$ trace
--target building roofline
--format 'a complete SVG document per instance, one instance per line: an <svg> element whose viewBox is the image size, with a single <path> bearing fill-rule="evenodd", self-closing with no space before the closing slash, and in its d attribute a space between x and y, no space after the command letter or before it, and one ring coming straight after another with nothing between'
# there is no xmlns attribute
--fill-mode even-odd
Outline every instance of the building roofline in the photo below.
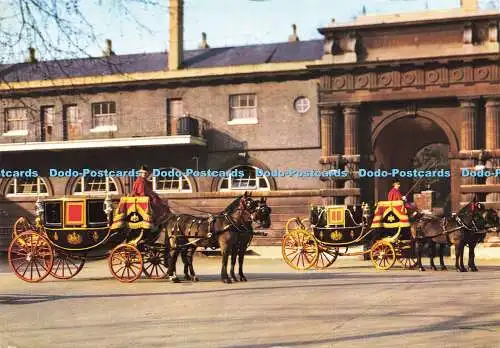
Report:
<svg viewBox="0 0 500 348"><path fill-rule="evenodd" d="M319 33L323 34L334 32L340 32L348 30L361 29L366 29L411 26L420 26L430 24L439 24L453 22L459 22L475 20L496 19L500 19L500 11L480 11L472 12L459 9L454 10L438 11L430 11L415 13L410 12L408 13L384 15L371 15L363 16L353 22L337 24L333 23L328 26L317 29Z"/></svg>

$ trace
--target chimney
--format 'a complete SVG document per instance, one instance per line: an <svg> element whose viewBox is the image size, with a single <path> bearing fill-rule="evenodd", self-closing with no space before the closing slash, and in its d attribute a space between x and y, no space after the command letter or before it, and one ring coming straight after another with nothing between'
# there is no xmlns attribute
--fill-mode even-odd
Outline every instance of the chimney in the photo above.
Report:
<svg viewBox="0 0 500 348"><path fill-rule="evenodd" d="M169 0L169 40L168 63L168 70L177 70L182 67L183 53L183 0Z"/></svg>
<svg viewBox="0 0 500 348"><path fill-rule="evenodd" d="M107 57L114 56L115 54L115 53L112 49L112 40L108 39L106 41L106 48L103 52L103 55Z"/></svg>
<svg viewBox="0 0 500 348"><path fill-rule="evenodd" d="M211 47L208 44L207 40L207 36L205 32L202 32L202 39L199 45L199 48L202 49L207 49Z"/></svg>
<svg viewBox="0 0 500 348"><path fill-rule="evenodd" d="M29 55L28 62L31 63L36 63L37 61L36 56L36 52L35 48L31 47L29 47Z"/></svg>
<svg viewBox="0 0 500 348"><path fill-rule="evenodd" d="M460 4L462 9L466 11L477 11L478 7L478 1L476 0L460 0Z"/></svg>
<svg viewBox="0 0 500 348"><path fill-rule="evenodd" d="M297 35L297 28L295 24L292 24L292 28L293 32L292 35L289 36L288 41L290 42L294 42L299 41L299 37Z"/></svg>

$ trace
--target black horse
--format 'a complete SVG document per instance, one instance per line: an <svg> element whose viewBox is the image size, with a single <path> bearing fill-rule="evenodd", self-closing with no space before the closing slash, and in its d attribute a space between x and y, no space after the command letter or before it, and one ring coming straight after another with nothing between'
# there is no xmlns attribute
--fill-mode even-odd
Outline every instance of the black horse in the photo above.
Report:
<svg viewBox="0 0 500 348"><path fill-rule="evenodd" d="M243 272L244 256L253 238L254 232L251 222L245 229L232 229L236 236L236 242L231 254L231 262L230 275L233 281L238 281L235 272L235 268L237 257L238 257L239 272L238 273L240 281L248 281ZM252 221L260 224L256 228L269 228L271 224L271 215L272 209L267 204L266 199L262 197L255 211L252 216Z"/></svg>
<svg viewBox="0 0 500 348"><path fill-rule="evenodd" d="M417 258L417 267L422 271L426 271L421 262L421 251L425 243L428 245L431 268L437 270L434 261L436 245L439 245L439 252L440 264L442 271L447 269L444 263L444 248L451 244L455 246L455 267L457 271L463 272L467 271L463 263L464 246L468 245L470 250L469 267L473 270L477 271L474 262L474 248L477 243L480 233L480 228L489 224L494 224L498 222L498 217L493 209L486 210L482 204L472 201L461 209L458 213L446 218L441 219L434 216L424 215L419 212L417 212L415 221L411 223L410 233L415 246Z"/></svg>
<svg viewBox="0 0 500 348"><path fill-rule="evenodd" d="M478 270L475 264L475 248L477 244L483 242L486 235L489 231L496 231L500 225L500 220L497 211L493 209L485 209L484 205L480 203L476 204L477 208L476 214L479 214L479 219L473 221L474 223L467 232L467 238L466 245L468 246L469 250L468 266L470 271L477 272Z"/></svg>
<svg viewBox="0 0 500 348"><path fill-rule="evenodd" d="M246 191L245 194L235 199L224 211L217 215L202 218L188 214L170 215L166 220L163 226L168 238L167 248L168 258L168 269L167 273L171 280L175 282L179 281L175 272L175 266L180 252L184 261L186 279L197 280L193 266L193 255L197 247L210 247L215 248L220 247L222 256L222 261L221 278L224 283L232 283L227 272L227 265L229 257L236 246L238 240L234 230L246 230L248 226L252 224L252 215L258 207L258 203L252 199Z"/></svg>

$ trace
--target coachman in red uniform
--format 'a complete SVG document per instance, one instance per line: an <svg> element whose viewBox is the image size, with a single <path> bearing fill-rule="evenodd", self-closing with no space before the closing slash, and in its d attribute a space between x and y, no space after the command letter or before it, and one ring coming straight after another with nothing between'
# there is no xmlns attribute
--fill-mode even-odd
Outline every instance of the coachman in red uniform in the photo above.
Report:
<svg viewBox="0 0 500 348"><path fill-rule="evenodd" d="M399 201L403 200L406 201L406 197L403 196L399 190L400 186L400 182L399 181L395 181L394 180L392 189L389 191L387 200L390 201Z"/></svg>
<svg viewBox="0 0 500 348"><path fill-rule="evenodd" d="M139 176L136 180L133 185L133 189L131 195L136 197L145 196L149 197L152 210L153 210L153 216L155 225L158 225L165 216L171 213L167 203L166 205L155 191L153 191L152 182L150 179L151 174L148 166L142 165L139 171Z"/></svg>

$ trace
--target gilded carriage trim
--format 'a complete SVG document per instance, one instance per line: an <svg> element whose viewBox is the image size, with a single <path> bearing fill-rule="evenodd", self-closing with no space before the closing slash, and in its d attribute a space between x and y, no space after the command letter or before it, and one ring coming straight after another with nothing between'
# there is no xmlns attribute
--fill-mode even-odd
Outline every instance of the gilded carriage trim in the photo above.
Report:
<svg viewBox="0 0 500 348"><path fill-rule="evenodd" d="M59 238L57 232L55 232L53 237L55 241L56 239L56 242Z"/></svg>
<svg viewBox="0 0 500 348"><path fill-rule="evenodd" d="M327 206L326 208L325 206L327 213L327 225L345 226L345 210L346 210L345 206Z"/></svg>
<svg viewBox="0 0 500 348"><path fill-rule="evenodd" d="M66 245L60 244L66 242L66 240L64 237L64 232L69 233L68 229L60 228L46 228L44 227L40 230L47 236L50 241L54 246L63 250L72 251L83 251L92 249L97 247L105 243L108 239L112 231L108 227L98 228L91 229L98 233L101 238L100 242L93 243L90 245L82 247L83 246L77 247L69 247ZM83 231L88 230L88 228L73 228L69 231ZM52 239L52 234L49 234L49 232L53 232L58 234L59 240ZM107 233L99 233L103 231Z"/></svg>
<svg viewBox="0 0 500 348"><path fill-rule="evenodd" d="M343 234L339 231L333 231L330 235L330 239L334 241L341 240L342 240L343 236Z"/></svg>
<svg viewBox="0 0 500 348"><path fill-rule="evenodd" d="M75 232L73 232L67 236L67 242L73 245L77 245L82 243L83 239L81 235Z"/></svg>
<svg viewBox="0 0 500 348"><path fill-rule="evenodd" d="M80 226L85 224L86 212L85 210L86 202L84 199L79 201L68 201L64 202L65 218L64 225L80 225Z"/></svg>
<svg viewBox="0 0 500 348"><path fill-rule="evenodd" d="M96 240L96 243L99 239L99 235L97 231L94 231L92 235L95 242Z"/></svg>

